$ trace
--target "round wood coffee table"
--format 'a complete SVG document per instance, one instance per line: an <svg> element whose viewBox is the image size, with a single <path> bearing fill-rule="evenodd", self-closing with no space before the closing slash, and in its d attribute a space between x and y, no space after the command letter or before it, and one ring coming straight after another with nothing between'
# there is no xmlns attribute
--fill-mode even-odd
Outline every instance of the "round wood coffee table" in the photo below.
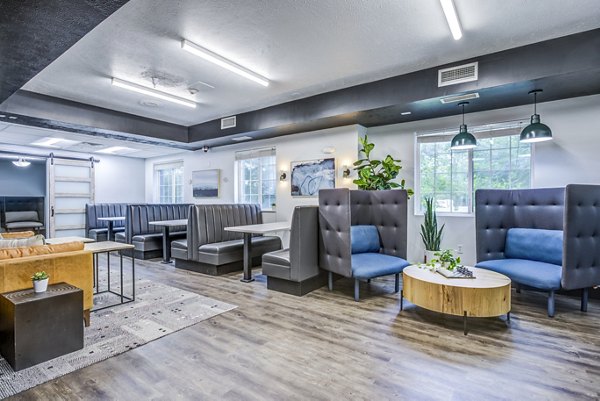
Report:
<svg viewBox="0 0 600 401"><path fill-rule="evenodd" d="M403 298L416 305L432 311L464 317L464 334L467 335L467 317L494 317L506 314L508 322L510 320L511 300L511 280L504 275L488 270L472 267L468 269L473 271L475 278L471 279L461 278L447 278L426 268L420 268L414 264L403 269L403 289L401 293L401 311L403 307Z"/></svg>

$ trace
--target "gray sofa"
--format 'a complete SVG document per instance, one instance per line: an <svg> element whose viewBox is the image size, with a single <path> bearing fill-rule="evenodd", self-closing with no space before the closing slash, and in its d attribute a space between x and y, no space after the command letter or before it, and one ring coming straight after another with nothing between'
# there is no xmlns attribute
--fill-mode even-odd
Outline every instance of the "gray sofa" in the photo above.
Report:
<svg viewBox="0 0 600 401"><path fill-rule="evenodd" d="M175 261L175 267L213 275L218 275L243 269L243 234L225 231L225 227L263 223L260 206L247 204L223 204L221 205L193 205L189 207L189 220L187 228L187 238L173 241L171 245L171 256ZM257 236L252 239L252 257L253 265L260 265L261 257L265 253L281 249L281 240L277 237Z"/></svg>
<svg viewBox="0 0 600 401"><path fill-rule="evenodd" d="M86 237L93 239L98 242L108 240L108 222L99 220L97 218L112 217L117 217L126 216L127 204L111 203L98 203L96 204L86 204L85 213L86 211L86 224L85 229L86 233ZM125 221L115 221L113 224L113 234L125 231Z"/></svg>
<svg viewBox="0 0 600 401"><path fill-rule="evenodd" d="M128 205L126 209L126 214L125 231L116 234L115 238L117 242L122 242L134 245L133 257L140 259L148 259L161 257L163 254L163 239L162 228L158 226L150 225L150 222L157 221L187 219L190 206L189 204L142 204L138 205ZM172 228L170 233L171 239L176 240L184 239L186 236L186 226Z"/></svg>
<svg viewBox="0 0 600 401"><path fill-rule="evenodd" d="M267 288L294 295L301 296L326 284L327 280L327 273L319 269L318 218L318 206L296 206L293 212L291 224L290 243L289 248L267 253L262 256L262 273L267 276Z"/></svg>
<svg viewBox="0 0 600 401"><path fill-rule="evenodd" d="M43 229L44 225L39 218L38 212L33 210L28 211L5 211L5 227L7 231L21 231L32 230L37 232Z"/></svg>

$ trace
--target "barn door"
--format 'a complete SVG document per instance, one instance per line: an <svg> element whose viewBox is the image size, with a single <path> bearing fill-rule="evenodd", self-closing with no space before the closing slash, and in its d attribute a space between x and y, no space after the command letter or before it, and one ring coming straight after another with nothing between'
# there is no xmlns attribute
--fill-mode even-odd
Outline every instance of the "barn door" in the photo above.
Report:
<svg viewBox="0 0 600 401"><path fill-rule="evenodd" d="M86 161L80 160L73 160L50 157L47 162L48 178L49 238L73 236L85 237L85 204L94 203L95 195L95 172L93 160Z"/></svg>

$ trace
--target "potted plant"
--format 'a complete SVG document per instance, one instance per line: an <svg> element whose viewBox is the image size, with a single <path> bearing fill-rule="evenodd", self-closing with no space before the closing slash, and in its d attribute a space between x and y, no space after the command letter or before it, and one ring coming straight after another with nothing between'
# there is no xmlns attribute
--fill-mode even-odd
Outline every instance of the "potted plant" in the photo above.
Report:
<svg viewBox="0 0 600 401"><path fill-rule="evenodd" d="M49 277L47 273L44 271L39 271L41 272L36 272L31 278L33 282L34 290L35 293L42 293L46 291L47 289Z"/></svg>
<svg viewBox="0 0 600 401"><path fill-rule="evenodd" d="M396 179L402 167L399 160L394 158L388 154L383 160L371 159L370 155L375 146L374 144L368 141L368 137L366 134L363 138L358 138L361 146L360 152L364 154L366 158L360 159L353 163L355 169L358 173L358 178L352 181L362 190L386 190L398 188L405 189L405 181L403 178L399 183L391 181ZM411 189L407 189L408 197L412 196L415 192Z"/></svg>
<svg viewBox="0 0 600 401"><path fill-rule="evenodd" d="M456 267L461 266L461 258L457 257L455 258L452 251L448 249L442 252L435 252L435 258L431 260L428 264L428 266L433 267L439 269L444 269L450 271L454 271Z"/></svg>
<svg viewBox="0 0 600 401"><path fill-rule="evenodd" d="M434 199L431 197L425 197L424 201L426 209L424 216L424 222L421 226L421 230L420 234L425 247L425 264L434 258L434 253L440 251L440 244L445 224L438 229L437 218L434 206Z"/></svg>

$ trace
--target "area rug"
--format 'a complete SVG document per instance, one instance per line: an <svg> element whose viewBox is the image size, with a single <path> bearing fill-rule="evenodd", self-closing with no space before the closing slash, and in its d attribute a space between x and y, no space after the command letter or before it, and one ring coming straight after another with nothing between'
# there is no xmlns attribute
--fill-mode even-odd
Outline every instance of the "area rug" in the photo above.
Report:
<svg viewBox="0 0 600 401"><path fill-rule="evenodd" d="M82 368L138 347L157 339L236 308L236 306L205 297L197 294L147 280L136 280L136 298L134 302L92 313L90 327L85 328L83 349L21 371L15 372L5 359L0 357L0 398L7 397Z"/></svg>

